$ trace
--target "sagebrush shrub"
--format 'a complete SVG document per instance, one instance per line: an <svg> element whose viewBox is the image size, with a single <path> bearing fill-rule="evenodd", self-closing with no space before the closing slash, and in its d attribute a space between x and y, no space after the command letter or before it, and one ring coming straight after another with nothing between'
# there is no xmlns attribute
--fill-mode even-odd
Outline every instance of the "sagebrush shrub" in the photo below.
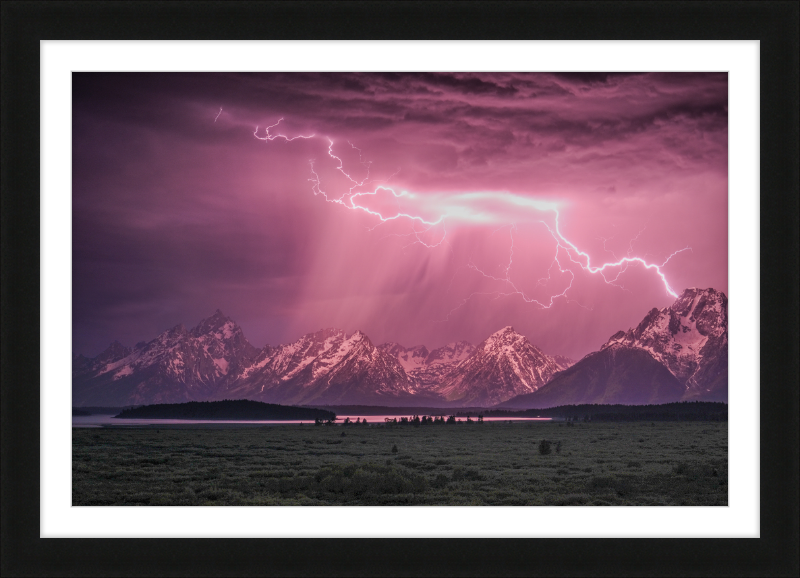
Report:
<svg viewBox="0 0 800 578"><path fill-rule="evenodd" d="M469 481L478 481L483 479L483 477L479 471L475 468L464 468L460 466L456 466L453 471L452 476L452 481L460 481L464 480Z"/></svg>
<svg viewBox="0 0 800 578"><path fill-rule="evenodd" d="M543 438L539 443L538 450L541 455L546 455L551 453L551 442Z"/></svg>
<svg viewBox="0 0 800 578"><path fill-rule="evenodd" d="M449 480L448 476L442 473L439 473L434 480L432 484L433 488L441 488L446 487L450 480Z"/></svg>

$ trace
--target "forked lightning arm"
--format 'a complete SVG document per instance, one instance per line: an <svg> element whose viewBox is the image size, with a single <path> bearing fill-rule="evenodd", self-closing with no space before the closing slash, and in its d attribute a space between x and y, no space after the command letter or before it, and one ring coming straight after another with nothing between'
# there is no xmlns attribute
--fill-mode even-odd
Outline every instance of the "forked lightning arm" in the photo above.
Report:
<svg viewBox="0 0 800 578"><path fill-rule="evenodd" d="M259 126L253 133L255 138L267 142L279 139L289 142L299 139L323 138L328 141L327 154L336 164L335 168L350 182L349 190L337 197L328 194L322 187L321 179L314 166L314 161L310 160L312 190L315 195L320 195L328 202L336 203L350 210L362 211L378 219L378 224L399 220L406 220L411 224L413 233L418 242L428 247L435 247L443 243L447 233L444 227L445 220L487 223L485 203L490 201L516 211L520 208L553 213L552 226L543 220L538 221L545 225L557 244L552 264L548 269L548 277L539 280L538 286L549 280L553 267L558 267L559 273L571 275L569 285L561 292L553 296L545 303L528 296L513 283L510 277L514 251L513 236L516 226L512 223L510 254L504 277L498 277L486 274L470 262L468 267L490 279L506 283L511 290L506 292L475 293L463 301L456 310L474 295L490 295L503 296L518 295L528 302L549 309L557 298L565 296L571 287L575 272L568 268L564 268L559 257L562 252L570 262L591 274L599 274L605 282L612 285L626 269L628 265L637 263L656 272L668 294L679 297L668 282L662 269L675 255L691 249L687 247L674 252L661 264L651 263L640 257L626 256L611 262L594 265L589 254L581 250L564 236L560 228L558 208L556 204L506 192L474 192L451 195L442 200L438 195L438 203L432 207L426 200L427 196L396 190L385 185L378 186L371 190L360 190L370 181L369 174L370 163L363 161L362 151L350 143L351 147L358 151L360 163L368 170L363 180L357 180L345 169L343 160L333 152L334 141L328 137L319 137L315 134L290 137L283 134L274 134L269 132L281 123L283 117L274 124L266 127L264 136L259 136ZM376 197L381 193L388 194L412 207L417 206L418 211L408 210L387 214L363 204L371 197ZM420 236L441 225L443 238L433 245L424 241ZM606 272L618 269L612 280L606 277ZM422 216L426 207L434 216Z"/></svg>

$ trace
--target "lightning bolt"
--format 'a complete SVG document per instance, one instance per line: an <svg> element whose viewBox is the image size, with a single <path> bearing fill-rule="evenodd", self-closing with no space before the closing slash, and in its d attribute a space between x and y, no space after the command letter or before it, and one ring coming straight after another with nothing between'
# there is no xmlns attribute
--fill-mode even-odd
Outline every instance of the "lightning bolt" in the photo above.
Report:
<svg viewBox="0 0 800 578"><path fill-rule="evenodd" d="M558 256L560 245L556 245L556 252L550 267L548 269L548 276L546 280L550 282L553 267L557 266L561 274L569 274L570 278L569 284L561 293L551 296L549 300L546 304L528 295L516 286L510 276L513 264L514 248L514 231L516 231L516 224L512 223L510 227L510 238L509 261L505 268L503 277L497 277L486 273L480 269L470 261L468 265L469 268L479 273L486 278L506 284L512 290L504 292L497 292L498 296L510 296L515 295L520 297L527 303L533 303L544 309L548 309L552 307L557 297L566 297L566 293L572 286L574 279L574 273L568 269L564 269L561 265ZM536 287L546 285L544 277L538 280ZM473 296L472 295L466 299L468 300ZM586 309L583 305L578 304Z"/></svg>
<svg viewBox="0 0 800 578"><path fill-rule="evenodd" d="M605 263L599 266L592 267L591 262L591 257L586 253L581 251L571 242L564 237L560 231L559 224L559 214L557 209L554 209L556 214L555 221L555 232L545 223L548 228L556 239L560 246L567 250L567 254L571 261L577 264L586 271L593 274L599 273L608 284L609 282L604 273L606 269L612 269L616 267L627 266L627 264L639 263L647 269L654 269L660 278L667 292L677 299L678 294L671 288L662 270L661 270L675 255L691 249L689 246L674 252L660 265L649 263L642 258L627 256L614 262ZM571 257L573 251L579 258L583 258L586 262L577 261ZM618 279L618 274L614 280Z"/></svg>
<svg viewBox="0 0 800 578"><path fill-rule="evenodd" d="M220 107L219 111L214 120L215 123L219 117L222 113L223 109L224 108Z"/></svg>
<svg viewBox="0 0 800 578"><path fill-rule="evenodd" d="M274 128L284 120L282 116L275 124L268 126L265 130L266 133L264 137L258 137L259 126L257 126L253 134L255 138L264 141L272 141L278 138L281 138L288 142L290 142L299 139L310 139L316 136L315 134L305 136L301 135L290 138L282 134L276 134L274 135L270 134L270 129Z"/></svg>
<svg viewBox="0 0 800 578"><path fill-rule="evenodd" d="M446 242L447 234L446 221L459 221L483 225L506 221L500 229L508 225L510 214L529 214L536 212L550 214L551 219L531 218L546 227L555 243L553 260L547 271L547 276L539 279L535 287L546 287L552 280L556 268L560 277L569 276L566 288L544 300L539 300L522 290L512 278L511 272L514 265L514 234L517 228L515 221L510 224L509 260L501 276L491 275L480 269L470 260L466 267L491 281L502 283L505 288L501 291L473 293L448 313L445 320L475 296L488 296L495 298L517 296L527 302L549 310L559 297L589 309L566 296L576 276L569 263L592 275L599 275L606 284L625 289L615 284L631 265L639 265L656 273L668 295L679 297L668 282L663 269L672 258L685 251L692 251L688 246L675 251L659 264L632 255L634 242L638 240L644 229L630 240L626 257L619 258L605 247L606 239L602 239L604 250L612 254L615 261L593 264L591 256L565 237L561 230L559 206L554 203L506 192L468 192L453 194L419 194L403 190L398 190L385 184L393 175L376 187L370 176L370 161L365 161L362 150L348 141L348 145L358 153L359 163L366 171L364 178L358 178L346 169L342 157L334 151L334 140L328 136L307 135L289 136L270 132L285 119L281 118L275 123L265 128L265 136L259 136L259 127L252 133L256 139L267 142L279 139L289 142L299 139L325 138L328 144L326 152L336 171L346 179L348 188L339 194L332 194L324 187L314 159L309 160L311 190L316 195L350 210L363 212L377 219L377 223L369 231L392 221L409 222L411 233L386 236L415 237L414 243L433 249ZM397 211L377 210L370 202L382 196L396 202ZM428 237L434 229L441 229L441 237L434 243ZM401 209L401 204L413 209Z"/></svg>
<svg viewBox="0 0 800 578"><path fill-rule="evenodd" d="M369 180L369 163L363 163L361 150L348 142L352 148L358 151L360 161L367 169L367 176L359 181L344 169L344 164L341 158L333 153L334 140L326 137L329 143L327 151L329 157L337 163L335 169L343 175L351 184L348 191L337 198L330 196L322 187L321 179L314 167L314 160L310 161L310 169L313 177L308 180L312 183L312 190L314 194L323 196L327 201L336 203L352 210L360 210L380 219L376 226L392 221L403 219L411 220L412 232L408 235L414 235L416 239L414 244L419 243L429 248L434 248L445 242L446 232L444 221L447 215L441 215L438 219L431 221L409 213L399 212L395 215L387 216L362 204L357 204L357 200L363 197L377 196L381 190L397 198L407 197L412 199L412 194L405 191L396 192L393 188L383 185L378 186L370 191L354 192L358 188L363 187ZM430 231L438 225L442 225L443 237L436 243L427 243L421 236ZM416 229L419 225L423 226L421 230Z"/></svg>

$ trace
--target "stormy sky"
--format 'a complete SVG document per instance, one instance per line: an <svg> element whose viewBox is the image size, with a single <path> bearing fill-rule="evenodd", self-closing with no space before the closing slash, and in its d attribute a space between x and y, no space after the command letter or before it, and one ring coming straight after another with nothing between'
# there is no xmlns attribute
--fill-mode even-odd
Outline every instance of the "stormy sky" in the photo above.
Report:
<svg viewBox="0 0 800 578"><path fill-rule="evenodd" d="M219 309L239 323L253 345L286 343L319 328L361 329L377 344L387 341L434 347L462 338L476 344L495 331L510 324L546 352L579 358L600 346L616 331L637 324L650 308L667 306L686 287L711 287L728 293L727 242L727 75L723 73L527 73L309 74L73 73L73 352L93 357L116 338L129 347L181 322L190 327Z"/></svg>

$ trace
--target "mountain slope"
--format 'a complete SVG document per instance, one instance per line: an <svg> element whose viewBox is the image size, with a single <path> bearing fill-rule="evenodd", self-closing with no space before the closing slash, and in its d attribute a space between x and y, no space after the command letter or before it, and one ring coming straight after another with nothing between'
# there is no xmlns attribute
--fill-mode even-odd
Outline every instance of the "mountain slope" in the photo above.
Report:
<svg viewBox="0 0 800 578"><path fill-rule="evenodd" d="M671 307L660 309L653 308L637 327L616 333L602 348L620 345L639 348L647 351L667 368L686 387L684 399L700 399L710 401L727 401L728 363L727 340L727 298L724 293L711 289L690 288L684 291Z"/></svg>
<svg viewBox="0 0 800 578"><path fill-rule="evenodd" d="M680 400L686 389L671 373L668 369L647 352L639 348L616 344L588 355L564 371L557 374L545 385L533 393L521 395L502 403L500 407L519 408L542 408L573 404L613 404L636 405L666 403Z"/></svg>
<svg viewBox="0 0 800 578"><path fill-rule="evenodd" d="M430 351L424 346L416 346L408 349L396 343L388 343L378 346L384 351L397 358L405 370L412 384L414 393L433 396L437 396L437 390L444 377L457 365L472 354L476 347L465 341L457 341Z"/></svg>
<svg viewBox="0 0 800 578"><path fill-rule="evenodd" d="M562 368L555 360L530 343L526 337L514 331L513 327L508 326L495 333L475 348L471 356L460 363L444 377L444 381L436 390L448 401L462 406L471 405L493 405L507 400L517 395L534 391L543 385Z"/></svg>
<svg viewBox="0 0 800 578"><path fill-rule="evenodd" d="M73 375L73 405L100 405L117 406L148 403L171 403L206 400L213 396L241 368L250 365L258 351L244 337L239 326L218 311L190 331L182 324L167 330L150 342L137 344L133 349L124 348L116 341L105 351L92 360L75 359L79 366Z"/></svg>
<svg viewBox="0 0 800 578"><path fill-rule="evenodd" d="M250 368L245 369L231 391L236 395L253 399L292 404L349 404L367 401L376 403L392 401L412 395L413 388L400 362L393 356L374 346L367 336L359 331L348 337L342 330L327 329L303 337L295 343L274 348L263 353Z"/></svg>
<svg viewBox="0 0 800 578"><path fill-rule="evenodd" d="M426 364L426 360L429 355L428 349L423 345L406 348L396 343L388 342L378 346L379 349L396 358L406 372L413 370Z"/></svg>

